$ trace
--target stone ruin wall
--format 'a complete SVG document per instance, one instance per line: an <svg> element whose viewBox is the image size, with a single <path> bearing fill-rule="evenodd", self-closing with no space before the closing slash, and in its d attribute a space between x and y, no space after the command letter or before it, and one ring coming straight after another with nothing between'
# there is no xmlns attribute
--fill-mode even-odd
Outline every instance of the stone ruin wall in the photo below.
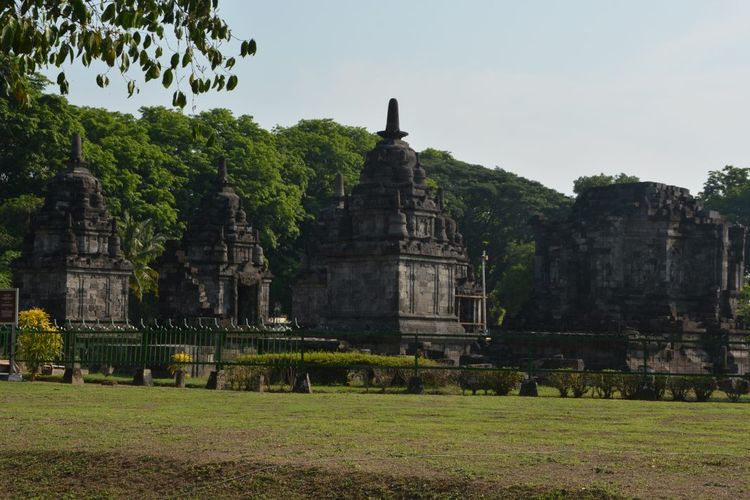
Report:
<svg viewBox="0 0 750 500"><path fill-rule="evenodd" d="M714 329L735 327L737 301L744 268L745 228L728 222L716 212L707 210L684 189L655 183L637 183L590 189L579 196L569 217L565 221L551 222L537 219L534 224L537 245L534 264L533 310L526 315L529 326L549 330L618 331L628 326L643 331L677 330L700 328Z"/></svg>

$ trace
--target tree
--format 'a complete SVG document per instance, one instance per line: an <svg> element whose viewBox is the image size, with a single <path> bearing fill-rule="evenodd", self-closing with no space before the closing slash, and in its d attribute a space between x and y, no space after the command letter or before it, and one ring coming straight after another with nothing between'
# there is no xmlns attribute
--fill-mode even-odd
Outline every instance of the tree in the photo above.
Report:
<svg viewBox="0 0 750 500"><path fill-rule="evenodd" d="M223 44L235 39L226 22L218 16L218 0L16 0L0 2L0 93L14 96L19 102L27 103L29 94L28 77L44 67L61 67L65 62L78 60L86 67L99 60L107 66L107 70L95 77L100 88L109 85L111 71L119 72L126 81L129 96L139 90L129 71L132 66L138 66L146 81L159 79L165 88L176 86L172 101L173 106L185 107L187 100L179 84L186 77L193 95L213 90L233 90L238 82L237 76L231 73L237 58L226 56ZM252 39L241 42L239 57L256 54L256 42ZM56 78L61 94L67 94L69 86L65 73L61 71Z"/></svg>
<svg viewBox="0 0 750 500"><path fill-rule="evenodd" d="M48 314L39 307L19 312L18 324L19 328L18 347L18 359L29 365L31 372L31 380L35 379L41 364L54 362L62 353L63 345L63 337L52 324Z"/></svg>
<svg viewBox="0 0 750 500"><path fill-rule="evenodd" d="M531 284L531 267L529 261L529 248L533 252L533 233L528 221L533 215L541 213L550 218L563 216L572 204L571 199L538 183L498 168L490 169L477 165L471 165L455 159L447 152L434 149L428 149L420 153L420 158L428 176L435 180L437 185L444 188L446 208L457 221L469 254L476 262L484 250L490 257L487 270L488 309L490 324L497 324L507 308L509 313L518 312L528 297ZM518 296L512 298L502 288L510 284Z"/></svg>
<svg viewBox="0 0 750 500"><path fill-rule="evenodd" d="M155 229L152 220L134 220L127 211L123 216L118 229L121 235L121 243L124 255L133 265L133 272L130 282L130 292L136 298L138 302L142 302L145 293L158 291L158 272L149 265L163 252L166 237Z"/></svg>
<svg viewBox="0 0 750 500"><path fill-rule="evenodd" d="M614 176L601 173L600 174L591 176L581 176L575 180L573 190L576 195L580 194L585 190L594 187L598 187L616 184L622 184L640 182L640 179L636 176L628 175L624 173L621 173Z"/></svg>

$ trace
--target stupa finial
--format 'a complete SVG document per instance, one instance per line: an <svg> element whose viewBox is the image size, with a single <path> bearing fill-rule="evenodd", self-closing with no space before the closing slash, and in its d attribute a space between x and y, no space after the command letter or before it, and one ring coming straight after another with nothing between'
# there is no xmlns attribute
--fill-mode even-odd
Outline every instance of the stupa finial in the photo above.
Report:
<svg viewBox="0 0 750 500"><path fill-rule="evenodd" d="M377 132L378 135L386 139L400 139L408 135L408 133L400 130L399 121L398 101L394 98L389 99L387 121L385 130Z"/></svg>
<svg viewBox="0 0 750 500"><path fill-rule="evenodd" d="M71 144L71 154L69 162L69 166L71 170L78 166L83 164L84 162L82 154L82 142L80 134L76 132L72 137Z"/></svg>
<svg viewBox="0 0 750 500"><path fill-rule="evenodd" d="M218 162L218 181L221 186L227 183L227 164L226 157L220 156Z"/></svg>
<svg viewBox="0 0 750 500"><path fill-rule="evenodd" d="M344 178L341 172L337 172L335 179L335 197L343 198L345 195Z"/></svg>

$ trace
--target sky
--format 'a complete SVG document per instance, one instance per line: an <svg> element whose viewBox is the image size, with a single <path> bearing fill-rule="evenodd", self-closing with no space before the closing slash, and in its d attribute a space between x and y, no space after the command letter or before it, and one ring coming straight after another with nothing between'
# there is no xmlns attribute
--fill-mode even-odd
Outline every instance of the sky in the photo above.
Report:
<svg viewBox="0 0 750 500"><path fill-rule="evenodd" d="M449 151L459 160L504 169L570 194L574 179L582 175L627 173L649 181L665 182L699 192L709 172L727 165L750 167L747 119L750 115L750 2L739 0L593 0L461 1L424 0L363 2L340 0L255 2L244 0L220 0L220 13L238 38L257 40L258 55L238 60L235 70L240 82L235 91L200 95L188 105L190 113L218 107L253 116L264 128L293 125L301 119L326 118L376 131L384 128L388 98L399 99L402 129L410 133L406 140L418 151L428 147ZM111 86L101 90L93 81L99 69L74 65L67 69L71 103L138 114L139 107L171 104L171 94L154 81L141 85L141 92L128 100L124 80L110 73ZM228 54L239 53L239 43L225 46Z"/></svg>

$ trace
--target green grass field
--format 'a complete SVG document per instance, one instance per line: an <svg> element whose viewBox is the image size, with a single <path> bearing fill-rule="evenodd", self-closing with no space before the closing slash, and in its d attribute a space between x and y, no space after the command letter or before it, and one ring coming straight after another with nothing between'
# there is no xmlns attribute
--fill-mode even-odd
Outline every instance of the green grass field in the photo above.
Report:
<svg viewBox="0 0 750 500"><path fill-rule="evenodd" d="M750 496L750 403L687 403L614 400L442 395L370 394L330 392L309 395L96 385L74 386L45 382L0 384L0 450L0 490L10 497L148 497L203 498L207 497L328 498L389 497L591 498L628 497L740 498Z"/></svg>

